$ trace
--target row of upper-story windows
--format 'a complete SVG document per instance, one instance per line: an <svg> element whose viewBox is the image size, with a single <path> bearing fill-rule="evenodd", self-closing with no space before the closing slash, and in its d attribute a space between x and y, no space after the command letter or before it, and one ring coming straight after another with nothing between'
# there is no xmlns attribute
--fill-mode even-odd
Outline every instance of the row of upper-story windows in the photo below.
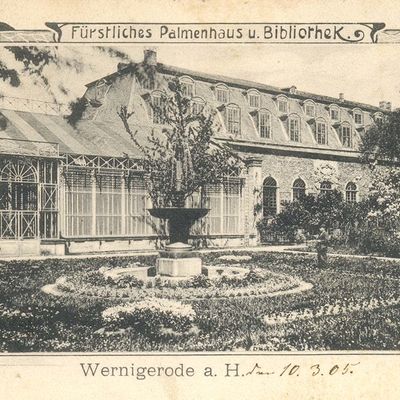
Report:
<svg viewBox="0 0 400 400"><path fill-rule="evenodd" d="M260 138L268 139L272 138L272 113L266 109L262 109L255 107L260 104L253 98L252 103L256 109L252 114ZM227 132L236 136L241 134L241 108L237 105L232 103L222 106L222 112ZM320 117L314 120L310 124L314 133L314 138L317 144L324 145L328 145L328 138L329 126L323 118ZM301 142L301 118L296 114L290 114L287 119L286 128L290 141L295 142ZM349 148L353 148L353 131L349 122L343 122L338 126L334 126L337 130L340 140L343 146ZM152 91L152 118L154 123L160 124L164 123L161 111L163 93L158 90ZM205 100L200 97L192 97L192 111L195 115L201 113L205 105ZM315 105L313 101L307 100L304 104L306 114L310 116L315 114ZM339 120L338 114L339 108L333 105L331 108L332 113L330 118ZM287 103L284 97L280 97L278 105L281 104L281 110L288 110L282 105ZM189 85L184 90L186 94L192 93ZM382 116L378 114L376 118L380 123ZM254 94L249 93L250 97Z"/></svg>
<svg viewBox="0 0 400 400"><path fill-rule="evenodd" d="M222 83L219 83L213 87L216 100L221 103L228 104L230 99L228 86ZM195 97L195 81L191 78L187 76L182 76L180 80L182 91L183 94L188 97ZM261 106L261 95L259 91L255 89L250 89L246 91L248 103L251 108L259 109ZM280 113L287 114L289 113L289 99L284 95L279 95L276 99L277 108ZM316 118L316 104L312 99L304 101L303 106L305 115L311 118ZM335 123L341 121L341 108L337 105L333 104L328 107L330 119ZM355 125L364 125L364 114L362 110L356 108L351 111ZM373 119L378 123L382 122L383 116L379 111L373 115ZM148 80L143 81L148 83Z"/></svg>
<svg viewBox="0 0 400 400"><path fill-rule="evenodd" d="M228 133L235 135L240 135L241 131L241 108L235 104L229 104L222 109ZM255 112L254 117L255 124L260 138L269 139L272 137L272 115L267 109L260 109ZM295 142L301 142L301 121L299 116L295 114L291 114L287 120L287 129L290 141ZM159 90L152 93L152 118L154 123L159 124L163 124L162 107L162 94ZM317 144L324 145L328 145L328 125L324 119L316 119L314 129L315 140ZM352 138L352 130L349 123L345 122L340 125L338 132L342 145L347 148L351 148L353 143ZM201 113L205 105L205 101L201 98L193 98L192 107L192 111L195 115Z"/></svg>

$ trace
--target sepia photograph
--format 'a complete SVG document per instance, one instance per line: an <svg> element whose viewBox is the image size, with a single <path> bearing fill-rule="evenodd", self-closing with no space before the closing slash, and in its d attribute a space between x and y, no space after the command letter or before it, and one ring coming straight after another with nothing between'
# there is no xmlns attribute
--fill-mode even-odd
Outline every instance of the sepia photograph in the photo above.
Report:
<svg viewBox="0 0 400 400"><path fill-rule="evenodd" d="M394 46L260 45L74 45L53 46L37 45L6 45L0 48L0 353L110 352L250 352L400 350L400 83L398 77L399 50Z"/></svg>

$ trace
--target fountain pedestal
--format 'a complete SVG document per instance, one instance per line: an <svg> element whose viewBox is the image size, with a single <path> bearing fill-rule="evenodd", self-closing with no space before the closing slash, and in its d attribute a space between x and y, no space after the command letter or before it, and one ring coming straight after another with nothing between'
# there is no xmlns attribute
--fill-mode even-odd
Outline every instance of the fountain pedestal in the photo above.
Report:
<svg viewBox="0 0 400 400"><path fill-rule="evenodd" d="M160 256L157 260L157 273L161 275L175 277L187 277L200 275L202 268L202 261L192 249L188 242L190 228L196 220L204 216L208 213L209 209L191 208L159 208L159 209L149 209L150 214L155 217L168 220L169 226L170 244L165 247L165 250L160 252Z"/></svg>
<svg viewBox="0 0 400 400"><path fill-rule="evenodd" d="M161 275L173 277L184 277L195 276L201 274L202 266L202 261L200 257L196 257L197 253L193 251L190 245L181 242L177 242L166 246L165 251L160 251L160 256L157 260L157 273Z"/></svg>

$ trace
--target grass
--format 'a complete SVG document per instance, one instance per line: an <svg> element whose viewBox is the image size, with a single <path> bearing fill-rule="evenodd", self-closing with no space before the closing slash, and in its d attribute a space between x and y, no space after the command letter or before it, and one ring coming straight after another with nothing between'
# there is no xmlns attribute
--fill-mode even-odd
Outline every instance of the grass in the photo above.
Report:
<svg viewBox="0 0 400 400"><path fill-rule="evenodd" d="M0 350L12 352L29 351L206 351L244 350L400 350L400 307L395 303L387 305L387 299L397 299L400 294L400 263L371 259L348 259L331 257L327 268L318 268L314 256L276 253L244 253L240 255L250 255L252 259L239 261L244 266L256 266L277 273L295 276L314 285L309 291L272 298L266 297L242 297L223 299L209 298L190 302L196 313L195 322L199 332L195 335L167 336L155 340L133 329L112 333L97 333L105 325L100 315L104 309L121 303L121 299L112 298L68 297L52 297L41 292L41 286L54 282L57 278L96 270L103 266L109 267L122 266L135 262L151 265L156 261L154 256L87 259L1 262L0 270ZM263 322L266 316L295 315L308 310L321 310L337 304L342 308L340 313L316 313L310 318L290 318L286 324L267 325ZM230 252L204 254L204 264L215 265L226 262L217 258ZM383 305L376 307L361 307L355 311L353 304L365 304L372 301Z"/></svg>

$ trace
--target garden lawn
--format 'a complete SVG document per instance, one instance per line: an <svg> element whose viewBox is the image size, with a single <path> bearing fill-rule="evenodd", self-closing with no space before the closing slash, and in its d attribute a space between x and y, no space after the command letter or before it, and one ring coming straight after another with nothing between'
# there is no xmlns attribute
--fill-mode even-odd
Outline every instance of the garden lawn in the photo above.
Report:
<svg viewBox="0 0 400 400"><path fill-rule="evenodd" d="M101 267L122 267L133 262L154 265L155 256L76 259L48 259L44 261L2 261L0 265L0 351L16 352L29 351L200 351L245 350L398 350L400 346L400 307L395 303L400 294L400 263L370 259L360 260L331 257L328 267L319 269L313 256L280 253L240 252L240 255L250 255L252 260L240 260L242 266L265 268L273 272L291 275L313 284L312 290L276 297L244 297L228 299L204 299L190 302L196 313L195 322L198 333L189 335L167 335L156 340L132 329L111 333L103 332L104 323L101 314L106 308L121 304L122 299L70 296L56 297L41 293L41 288L60 277L97 270ZM231 252L205 253L203 257L206 265L227 264L226 260L218 260L220 256ZM271 325L264 323L266 318L292 315L286 323ZM319 313L318 310L330 309L334 306L340 307L341 313ZM293 317L305 310L311 310L311 316L297 319ZM373 303L379 305L371 308L364 305Z"/></svg>

